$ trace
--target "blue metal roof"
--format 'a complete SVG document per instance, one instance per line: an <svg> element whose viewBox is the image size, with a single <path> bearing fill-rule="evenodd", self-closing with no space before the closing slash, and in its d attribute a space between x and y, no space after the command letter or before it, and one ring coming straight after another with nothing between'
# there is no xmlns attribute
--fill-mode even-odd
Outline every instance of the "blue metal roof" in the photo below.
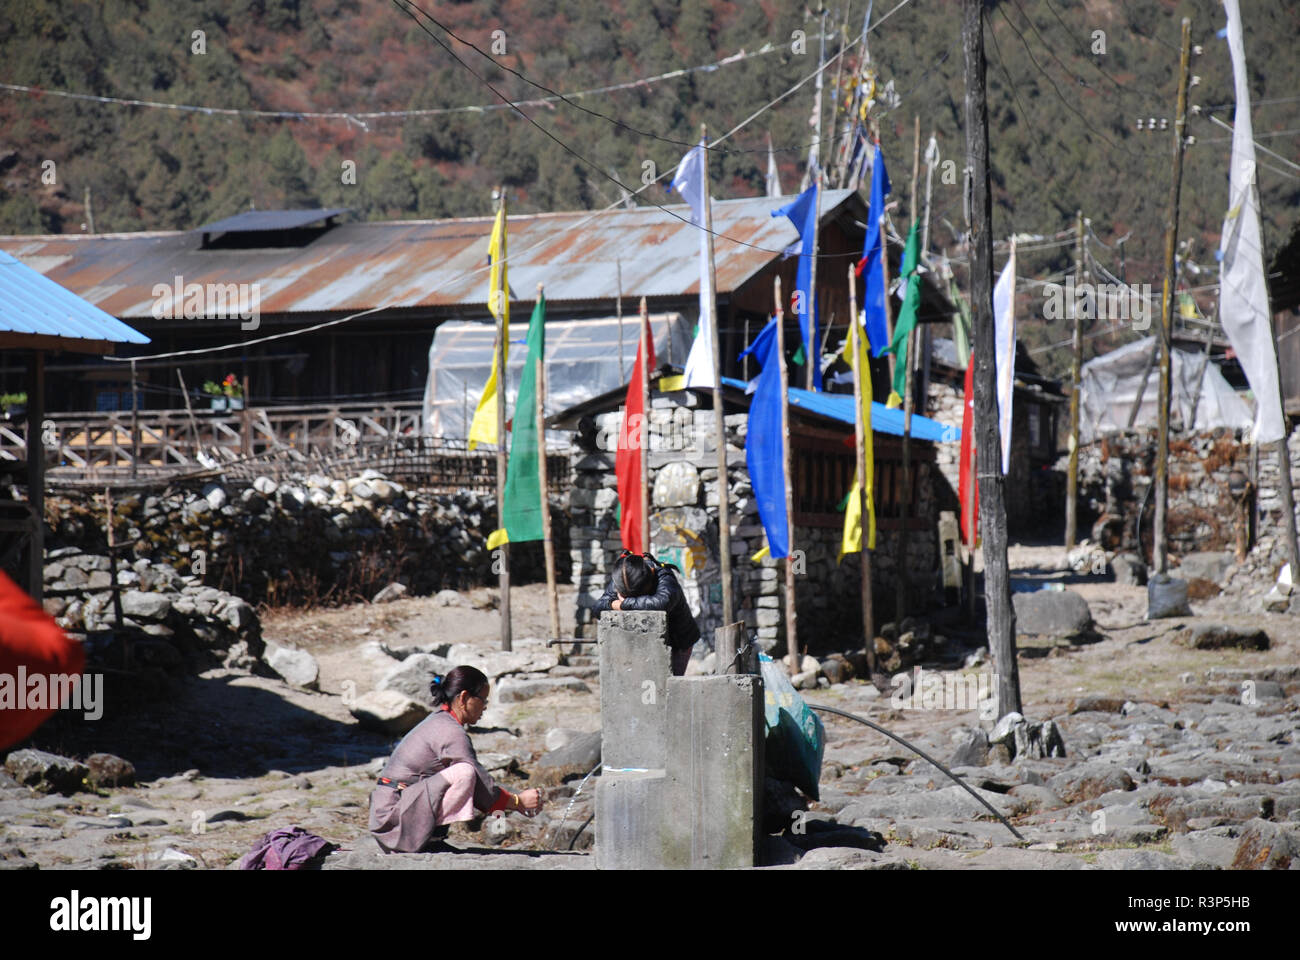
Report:
<svg viewBox="0 0 1300 960"><path fill-rule="evenodd" d="M150 343L150 339L4 252L0 250L0 332L47 336L88 341L145 344Z"/></svg>
<svg viewBox="0 0 1300 960"><path fill-rule="evenodd" d="M791 406L851 425L855 423L854 400L852 394L830 394L789 387ZM914 413L911 424L911 436L916 439L939 443L960 443L961 428L947 425ZM903 435L904 413L903 409L891 409L873 400L871 419L872 431L899 436ZM722 377L723 384L742 390L748 389L748 382L734 378Z"/></svg>

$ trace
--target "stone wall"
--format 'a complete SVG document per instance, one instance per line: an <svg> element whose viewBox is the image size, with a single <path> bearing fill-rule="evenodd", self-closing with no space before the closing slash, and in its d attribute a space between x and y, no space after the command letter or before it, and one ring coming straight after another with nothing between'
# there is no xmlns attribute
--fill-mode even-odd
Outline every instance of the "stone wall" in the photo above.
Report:
<svg viewBox="0 0 1300 960"><path fill-rule="evenodd" d="M496 583L486 539L497 523L495 498L466 491L442 495L407 489L369 470L360 476L339 481L317 474L277 481L261 476L248 485L210 483L198 489L176 489L116 497L113 508L116 541L136 543L127 562L144 559L167 564L183 574L198 574L201 582L255 603L337 603L368 599L391 582L401 582L415 595ZM107 551L104 505L90 496L49 496L46 501L47 549L73 547L91 554ZM517 583L544 579L542 546L539 542L511 545L511 572ZM568 521L558 503L551 504L558 557L567 552Z"/></svg>
<svg viewBox="0 0 1300 960"><path fill-rule="evenodd" d="M1242 443L1240 434L1224 428L1192 436L1171 435L1169 467L1169 551L1174 557L1197 551L1234 550L1236 542L1237 505L1229 490L1229 477L1235 469L1249 478L1252 472L1249 445ZM1080 530L1091 530L1091 540L1108 550L1137 551L1148 557L1155 504L1147 494L1154 478L1155 429L1110 435L1080 449ZM1258 539L1251 553L1274 572L1287 560L1286 536L1282 533L1277 457L1272 449L1259 452L1257 469ZM1300 484L1300 433L1290 437L1290 456L1293 485ZM1140 511L1142 549L1138 551L1137 523Z"/></svg>
<svg viewBox="0 0 1300 960"><path fill-rule="evenodd" d="M714 413L689 392L654 397L650 417L651 537L655 555L679 566L686 595L706 642L696 652L711 649L713 630L722 624L716 498L717 466ZM579 636L594 636L597 616L591 609L604 590L622 545L618 523L617 481L614 470L620 412L597 416L596 452L575 454L569 503L572 581L577 587L577 621ZM747 414L729 414L726 419L733 590L736 613L756 635L764 650L784 651L784 562L767 558L756 564L751 558L766 543L743 454ZM803 551L796 580L799 644L813 652L862 648L858 556L853 554L836 563L843 530L839 527L797 526L794 549ZM933 473L928 464L917 464L920 518L910 535L908 556L913 610L929 601L936 587L938 560ZM877 625L891 616L895 604L898 531L880 528L873 558L873 583Z"/></svg>
<svg viewBox="0 0 1300 960"><path fill-rule="evenodd" d="M1014 403L1010 468L1004 487L1007 509L1008 531L1014 536L1031 536L1063 532L1064 527L1065 475L1061 469L1043 469L1032 461L1030 451L1030 408L1028 402ZM961 429L963 412L963 385L942 380L931 380L925 415L942 424ZM960 443L936 444L936 463L943 479L938 492L938 509L958 512ZM1035 403L1038 408L1037 415L1043 418L1054 415L1052 407ZM1049 425L1044 421L1039 427L1046 433Z"/></svg>

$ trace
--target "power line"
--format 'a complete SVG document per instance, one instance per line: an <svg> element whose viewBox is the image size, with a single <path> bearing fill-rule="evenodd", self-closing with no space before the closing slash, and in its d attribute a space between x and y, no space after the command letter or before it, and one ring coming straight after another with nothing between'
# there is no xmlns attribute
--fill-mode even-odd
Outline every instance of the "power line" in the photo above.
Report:
<svg viewBox="0 0 1300 960"><path fill-rule="evenodd" d="M1019 38L1033 66L1045 77L1058 98L1074 114L1095 134L1115 149L1142 158L1149 158L1154 155L1148 151L1136 151L1120 145L1092 125L1085 115L1072 105L1064 96L1049 73L1035 59L1025 38L1010 19L1001 5L996 8L1001 15L1003 19ZM994 32L990 24L990 34Z"/></svg>
<svg viewBox="0 0 1300 960"><path fill-rule="evenodd" d="M132 361L155 360L240 350L266 342L292 337L343 324L394 306L397 302L394 297L384 304L329 321L307 327L259 338L210 347L132 357L104 356L105 361L127 363ZM791 95L815 76L816 72L807 76L744 119L713 141L713 145L726 141L766 111ZM429 292L434 292L489 270L491 265L485 264L469 269L444 281ZM624 201L620 199L569 225L560 228L559 233L577 229L589 223L602 214L622 205ZM553 235L523 249L511 252L502 262L508 263L510 259L519 257L554 241ZM638 195L671 174L671 169L660 174L651 181L630 192L632 196ZM903 1L877 21L878 25L911 0Z"/></svg>
<svg viewBox="0 0 1300 960"><path fill-rule="evenodd" d="M468 113L483 113L505 109L514 106L541 106L572 97L591 96L644 86L701 72L713 72L718 68L780 51L782 47L767 43L759 50L752 52L741 51L712 63L683 68L645 78L535 99L478 105L381 111L277 111L182 104L52 90L20 84L0 83L0 90L107 104L214 115L287 120L342 120L365 127L364 121L413 118Z"/></svg>

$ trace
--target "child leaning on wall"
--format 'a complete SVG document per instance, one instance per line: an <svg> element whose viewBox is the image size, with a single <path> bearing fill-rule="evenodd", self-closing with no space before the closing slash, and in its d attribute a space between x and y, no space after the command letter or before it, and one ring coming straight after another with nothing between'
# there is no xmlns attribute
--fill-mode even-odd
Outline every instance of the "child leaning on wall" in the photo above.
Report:
<svg viewBox="0 0 1300 960"><path fill-rule="evenodd" d="M624 550L616 562L609 584L594 608L597 614L607 610L666 611L672 675L683 676L693 647L700 637L700 632L681 587L670 565L660 563L648 554L637 555Z"/></svg>

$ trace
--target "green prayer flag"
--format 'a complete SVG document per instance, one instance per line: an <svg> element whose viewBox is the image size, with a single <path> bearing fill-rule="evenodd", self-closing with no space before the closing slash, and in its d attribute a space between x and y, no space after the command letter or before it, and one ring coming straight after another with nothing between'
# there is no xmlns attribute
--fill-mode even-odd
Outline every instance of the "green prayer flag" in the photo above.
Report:
<svg viewBox="0 0 1300 960"><path fill-rule="evenodd" d="M527 360L524 367L516 403L504 496L504 527L511 543L543 539L543 493L540 488L538 456L542 441L538 435L536 411L537 394L536 359L544 356L544 334L545 302L540 293L530 321L527 339Z"/></svg>
<svg viewBox="0 0 1300 960"><path fill-rule="evenodd" d="M802 344L800 344L796 352L791 359L791 363L802 366L804 362L804 349Z"/></svg>
<svg viewBox="0 0 1300 960"><path fill-rule="evenodd" d="M900 274L906 285L903 304L899 313L889 351L895 354L896 358L892 391L901 397L906 390L907 354L907 340L916 323L920 300L919 252L918 221L914 220L910 229L900 270Z"/></svg>

